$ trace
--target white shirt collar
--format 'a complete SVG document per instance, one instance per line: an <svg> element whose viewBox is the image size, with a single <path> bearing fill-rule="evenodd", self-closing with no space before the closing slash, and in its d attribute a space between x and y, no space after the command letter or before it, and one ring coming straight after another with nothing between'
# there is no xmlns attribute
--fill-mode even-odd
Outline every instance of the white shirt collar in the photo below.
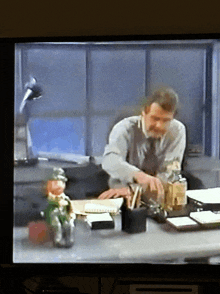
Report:
<svg viewBox="0 0 220 294"><path fill-rule="evenodd" d="M147 139L152 137L147 133L147 131L145 125L144 119L142 115L140 115L139 125L137 125L141 128L143 133ZM159 141L165 136L165 135L165 134L161 136L162 137L155 139Z"/></svg>
<svg viewBox="0 0 220 294"><path fill-rule="evenodd" d="M150 137L147 133L144 120L144 118L141 114L141 119L140 120L142 131L144 134L146 138L150 138Z"/></svg>

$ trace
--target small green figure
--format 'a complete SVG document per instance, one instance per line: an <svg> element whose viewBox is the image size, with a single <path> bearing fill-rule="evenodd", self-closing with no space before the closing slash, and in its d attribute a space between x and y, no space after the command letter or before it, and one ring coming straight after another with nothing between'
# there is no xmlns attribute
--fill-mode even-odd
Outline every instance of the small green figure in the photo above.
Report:
<svg viewBox="0 0 220 294"><path fill-rule="evenodd" d="M76 217L75 213L72 210L71 202L69 197L65 195L64 191L66 186L67 179L64 172L62 168L54 168L52 175L47 182L46 190L47 194L48 205L46 209L42 213L49 224L53 227L55 232L54 241L54 245L57 247L64 247L68 248L73 246L74 240L74 221Z"/></svg>

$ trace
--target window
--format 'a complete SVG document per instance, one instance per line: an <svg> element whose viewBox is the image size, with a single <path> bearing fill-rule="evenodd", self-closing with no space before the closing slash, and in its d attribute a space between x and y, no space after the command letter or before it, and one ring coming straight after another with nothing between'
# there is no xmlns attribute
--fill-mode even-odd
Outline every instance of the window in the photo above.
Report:
<svg viewBox="0 0 220 294"><path fill-rule="evenodd" d="M105 144L111 127L118 116L125 116L137 113L143 96L149 94L155 87L166 84L174 88L179 95L181 106L178 118L187 125L189 140L190 145L196 146L208 155L219 156L219 65L220 55L219 44L211 40L203 41L172 41L93 43L26 43L16 44L15 51L15 113L17 113L25 91L25 85L32 75L43 88L42 98L26 105L29 111L29 125L33 146L36 152L73 153L77 154L99 156L103 154Z"/></svg>

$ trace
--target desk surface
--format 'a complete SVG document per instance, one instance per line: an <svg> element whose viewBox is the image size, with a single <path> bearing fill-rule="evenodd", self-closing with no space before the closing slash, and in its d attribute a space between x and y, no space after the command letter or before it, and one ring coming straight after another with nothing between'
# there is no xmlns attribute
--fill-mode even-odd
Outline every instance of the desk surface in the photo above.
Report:
<svg viewBox="0 0 220 294"><path fill-rule="evenodd" d="M105 230L91 230L83 220L76 219L75 242L73 247L68 249L54 248L51 242L43 245L34 246L28 242L28 229L23 227L14 227L13 262L18 263L96 263L130 263L134 262L145 263L183 263L184 258L198 258L220 256L220 229L182 232L178 232L167 224L160 224L151 219L147 218L147 231L142 233L135 234L131 234L121 231L121 215L115 217L115 229Z"/></svg>

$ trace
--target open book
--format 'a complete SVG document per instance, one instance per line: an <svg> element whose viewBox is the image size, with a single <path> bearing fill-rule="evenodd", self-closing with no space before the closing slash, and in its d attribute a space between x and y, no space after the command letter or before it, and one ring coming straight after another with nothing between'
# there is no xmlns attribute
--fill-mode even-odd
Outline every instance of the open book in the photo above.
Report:
<svg viewBox="0 0 220 294"><path fill-rule="evenodd" d="M73 200L71 201L73 212L77 214L86 215L90 213L114 213L114 214L118 213L123 203L124 198L120 197L121 198L111 199L102 199L104 200L99 199L81 200Z"/></svg>

